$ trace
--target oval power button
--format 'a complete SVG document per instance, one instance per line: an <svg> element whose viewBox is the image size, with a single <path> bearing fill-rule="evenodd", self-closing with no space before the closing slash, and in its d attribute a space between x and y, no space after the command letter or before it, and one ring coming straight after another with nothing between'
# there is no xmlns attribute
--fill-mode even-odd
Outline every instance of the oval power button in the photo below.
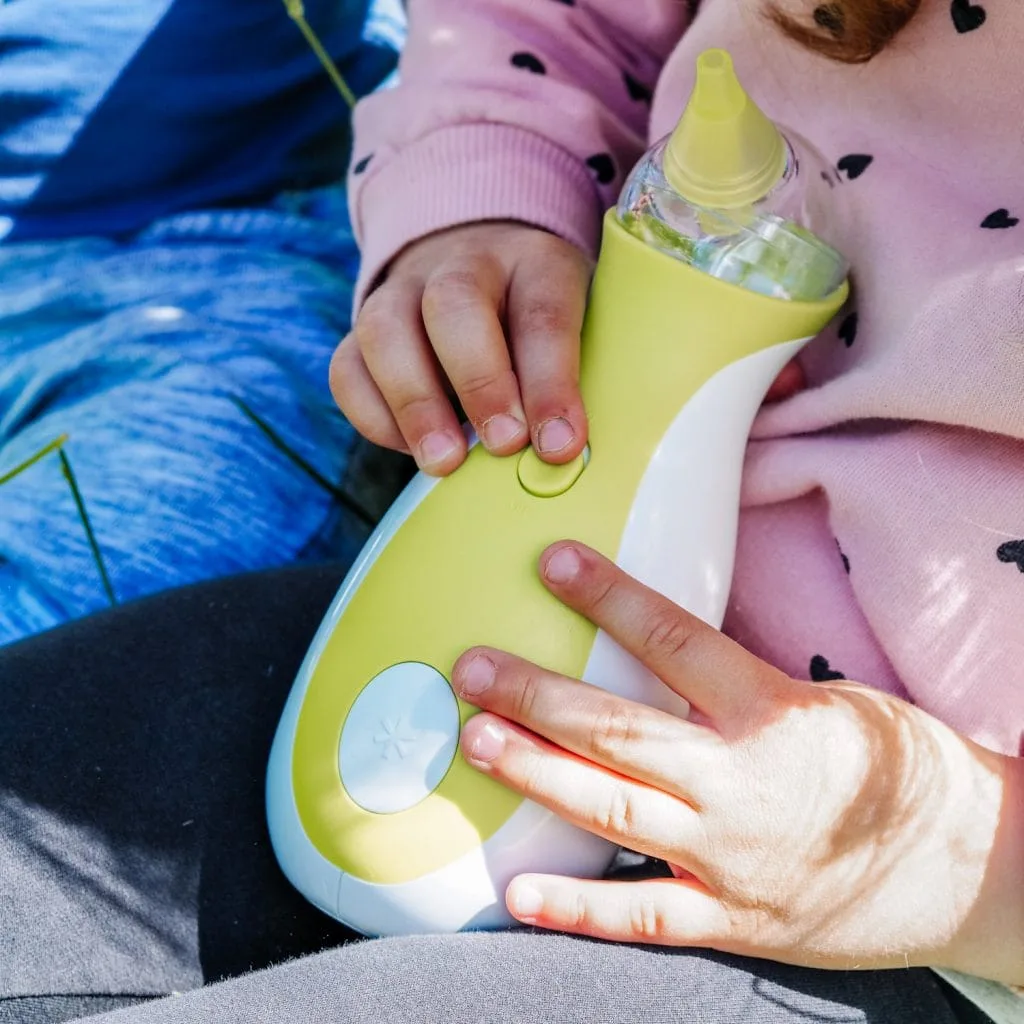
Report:
<svg viewBox="0 0 1024 1024"><path fill-rule="evenodd" d="M445 676L431 666L417 662L396 663L373 678L358 695L342 728L338 758L341 783L354 801L369 812L394 813L410 808L428 796L441 783L456 753L460 731L458 702Z"/></svg>
<svg viewBox="0 0 1024 1024"><path fill-rule="evenodd" d="M581 454L568 463L557 465L544 462L537 454L532 446L525 449L519 459L517 466L517 473L520 484L527 492L537 497L546 498L555 497L568 491L579 478L589 462L590 450L588 445Z"/></svg>

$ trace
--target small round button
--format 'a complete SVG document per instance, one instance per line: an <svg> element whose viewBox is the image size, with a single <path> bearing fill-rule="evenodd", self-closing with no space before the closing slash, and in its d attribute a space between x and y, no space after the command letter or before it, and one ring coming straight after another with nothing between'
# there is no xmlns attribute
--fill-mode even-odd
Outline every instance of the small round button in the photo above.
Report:
<svg viewBox="0 0 1024 1024"><path fill-rule="evenodd" d="M441 783L456 753L460 731L458 703L445 676L432 667L418 661L395 664L374 677L358 695L343 725L338 756L341 781L352 800L367 811L385 814L406 810L427 797Z"/></svg>
<svg viewBox="0 0 1024 1024"><path fill-rule="evenodd" d="M554 497L567 492L580 477L589 461L590 452L589 444L580 455L570 462L562 465L553 465L543 461L536 453L532 446L525 449L518 461L517 472L520 484L529 493L535 496L545 498Z"/></svg>

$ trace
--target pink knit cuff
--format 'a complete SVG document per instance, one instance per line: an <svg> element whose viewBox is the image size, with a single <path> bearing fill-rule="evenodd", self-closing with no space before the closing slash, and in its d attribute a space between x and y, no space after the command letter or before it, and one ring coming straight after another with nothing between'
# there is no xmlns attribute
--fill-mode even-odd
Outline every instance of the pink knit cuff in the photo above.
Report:
<svg viewBox="0 0 1024 1024"><path fill-rule="evenodd" d="M389 262L408 244L433 232L469 222L509 219L529 223L556 234L592 254L597 254L602 213L597 188L584 162L542 136L520 128L497 124L477 123L446 127L429 135L375 167L372 158L364 171L365 179L350 179L353 193L353 221L362 252L362 264L355 295L356 311Z"/></svg>

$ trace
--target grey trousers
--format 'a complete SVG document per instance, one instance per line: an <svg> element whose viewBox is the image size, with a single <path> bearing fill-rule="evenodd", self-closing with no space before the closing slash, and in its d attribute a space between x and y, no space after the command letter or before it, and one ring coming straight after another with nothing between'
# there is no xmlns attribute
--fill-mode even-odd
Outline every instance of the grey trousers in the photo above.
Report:
<svg viewBox="0 0 1024 1024"><path fill-rule="evenodd" d="M263 786L269 744L292 678L342 574L334 568L305 568L231 579L149 598L0 650L0 1023L50 1024L89 1016L95 1024L122 1022L439 1022L704 1022L708 1024L794 1024L798 1021L951 1024L985 1020L927 971L822 972L708 953L623 946L526 931L363 942L307 904L282 878L264 831Z"/></svg>

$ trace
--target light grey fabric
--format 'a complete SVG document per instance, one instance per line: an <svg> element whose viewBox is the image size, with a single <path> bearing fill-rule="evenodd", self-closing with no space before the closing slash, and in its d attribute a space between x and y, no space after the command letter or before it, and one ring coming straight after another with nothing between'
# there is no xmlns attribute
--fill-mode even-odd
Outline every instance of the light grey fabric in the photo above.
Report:
<svg viewBox="0 0 1024 1024"><path fill-rule="evenodd" d="M51 1024L81 1017L97 1023L286 1024L409 1022L699 1022L703 1024L794 1024L801 1022L944 1024L977 1019L953 1009L956 998L930 972L826 973L719 956L617 946L531 932L353 942L353 935L312 907L289 886L275 864L266 834L263 795L267 756L278 717L302 657L343 573L338 567L246 576L159 595L0 649L0 946L0 1024ZM619 877L633 877L651 867L624 855ZM130 999L138 1005L109 1012Z"/></svg>
<svg viewBox="0 0 1024 1024"><path fill-rule="evenodd" d="M956 1018L935 977L926 971L827 973L735 958L613 945L556 935L523 932L379 940L356 944L188 994L89 1019L91 1024L367 1024L408 1022L418 1024L548 1024L573 1021L582 1024L806 1024L955 1024Z"/></svg>

